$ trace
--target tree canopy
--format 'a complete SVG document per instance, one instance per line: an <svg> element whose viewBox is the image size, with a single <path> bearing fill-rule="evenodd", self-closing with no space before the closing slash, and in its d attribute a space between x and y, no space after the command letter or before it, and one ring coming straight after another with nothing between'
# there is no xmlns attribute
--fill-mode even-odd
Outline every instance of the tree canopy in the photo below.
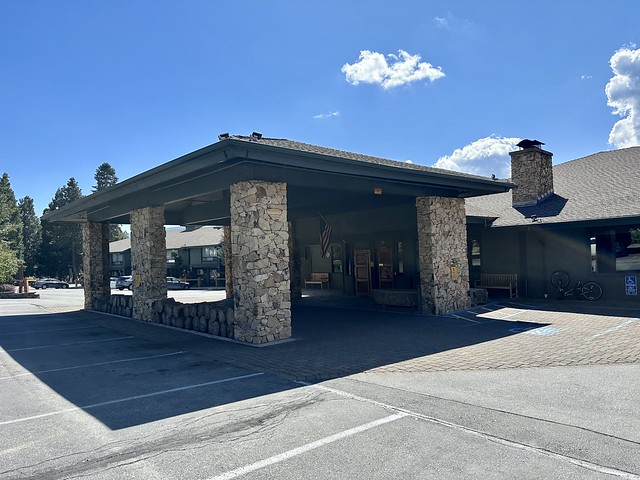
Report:
<svg viewBox="0 0 640 480"><path fill-rule="evenodd" d="M96 183L93 188L93 192L102 190L116 184L118 180L115 170L109 163L105 162L100 165L96 170L94 176ZM111 242L127 238L127 234L122 229L120 225L116 224L110 224L110 236L109 241Z"/></svg>
<svg viewBox="0 0 640 480"><path fill-rule="evenodd" d="M0 241L4 241L8 249L12 251L18 259L22 259L24 255L22 225L20 213L14 192L10 184L8 173L4 173L0 179Z"/></svg>
<svg viewBox="0 0 640 480"><path fill-rule="evenodd" d="M118 180L115 170L109 163L103 162L96 170L94 176L96 183L93 187L93 192L99 191L116 184Z"/></svg>
<svg viewBox="0 0 640 480"><path fill-rule="evenodd" d="M26 196L18 200L18 205L22 223L22 232L24 249L25 275L35 275L37 268L37 259L42 240L41 226L40 221L35 212L33 198Z"/></svg>
<svg viewBox="0 0 640 480"><path fill-rule="evenodd" d="M80 271L82 250L82 233L80 224L75 224L48 222L43 222L42 229L42 246L39 261L41 268L40 274L64 276L76 277ZM58 188L53 198L45 212L54 210L83 197L81 190L75 178L71 177L63 187Z"/></svg>
<svg viewBox="0 0 640 480"><path fill-rule="evenodd" d="M18 270L18 260L15 254L8 246L6 242L0 240L0 283L8 282L11 281L12 275L16 274Z"/></svg>

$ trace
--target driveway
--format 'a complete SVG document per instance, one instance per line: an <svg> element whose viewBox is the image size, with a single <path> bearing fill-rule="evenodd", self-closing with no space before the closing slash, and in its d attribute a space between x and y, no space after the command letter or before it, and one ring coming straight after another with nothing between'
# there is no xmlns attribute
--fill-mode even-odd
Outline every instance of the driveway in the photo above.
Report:
<svg viewBox="0 0 640 480"><path fill-rule="evenodd" d="M351 478L640 478L640 418L637 397L640 387L638 311L611 306L508 303L491 305L442 317L425 317L399 312L363 311L298 304L294 311L294 341L258 348L164 327L90 312L59 312L55 309L72 308L59 296L16 305L3 302L0 312L0 477L12 478Z"/></svg>

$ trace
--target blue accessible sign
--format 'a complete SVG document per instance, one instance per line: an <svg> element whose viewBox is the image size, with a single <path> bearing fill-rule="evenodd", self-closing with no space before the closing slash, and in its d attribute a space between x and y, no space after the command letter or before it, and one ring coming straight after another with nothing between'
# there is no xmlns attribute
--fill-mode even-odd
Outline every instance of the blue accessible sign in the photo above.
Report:
<svg viewBox="0 0 640 480"><path fill-rule="evenodd" d="M638 293L637 281L636 276L625 276L625 285L626 295L637 295Z"/></svg>

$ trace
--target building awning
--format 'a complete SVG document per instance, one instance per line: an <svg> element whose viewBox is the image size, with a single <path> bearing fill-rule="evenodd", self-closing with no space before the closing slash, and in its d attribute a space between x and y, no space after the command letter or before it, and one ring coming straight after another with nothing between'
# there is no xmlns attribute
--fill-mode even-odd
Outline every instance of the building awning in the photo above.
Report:
<svg viewBox="0 0 640 480"><path fill-rule="evenodd" d="M230 221L229 186L240 181L255 180L287 183L289 221L317 215L366 210L397 205L414 204L417 196L470 197L505 192L515 186L510 182L321 147L283 139L232 136L142 173L129 179L45 214L42 220L69 222L105 222L129 224L131 210L152 206L163 206L165 210L165 224L186 225L228 225Z"/></svg>

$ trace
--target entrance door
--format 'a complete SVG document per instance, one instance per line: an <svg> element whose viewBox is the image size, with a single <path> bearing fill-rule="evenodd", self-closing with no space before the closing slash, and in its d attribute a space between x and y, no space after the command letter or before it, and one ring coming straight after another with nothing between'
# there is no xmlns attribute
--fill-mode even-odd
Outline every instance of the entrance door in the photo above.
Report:
<svg viewBox="0 0 640 480"><path fill-rule="evenodd" d="M389 289L393 288L393 259L392 248L379 246L377 250L378 262L378 280L380 289Z"/></svg>
<svg viewBox="0 0 640 480"><path fill-rule="evenodd" d="M355 284L356 296L368 296L370 293L370 250L354 250Z"/></svg>

